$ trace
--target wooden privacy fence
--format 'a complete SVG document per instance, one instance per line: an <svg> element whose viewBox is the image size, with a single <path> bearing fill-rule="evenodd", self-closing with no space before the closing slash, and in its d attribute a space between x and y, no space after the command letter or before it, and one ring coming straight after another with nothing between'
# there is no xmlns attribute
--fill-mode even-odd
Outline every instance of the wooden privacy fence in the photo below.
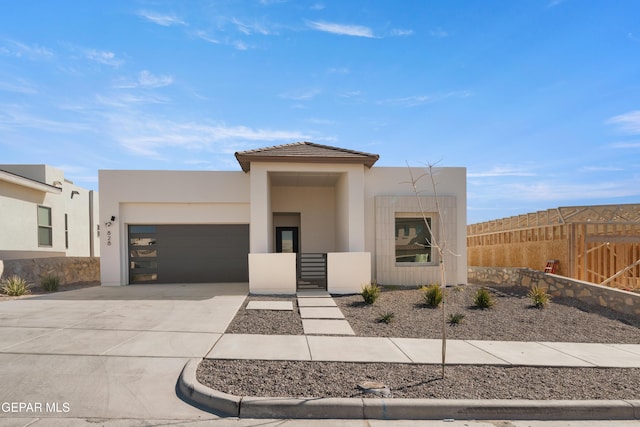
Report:
<svg viewBox="0 0 640 427"><path fill-rule="evenodd" d="M570 229L569 252L573 255L570 261L571 277L579 280L626 289L640 289L640 224L605 224L575 223L568 225Z"/></svg>
<svg viewBox="0 0 640 427"><path fill-rule="evenodd" d="M467 226L467 246L469 265L483 267L525 267L542 271L549 259L559 260L557 274L575 279L625 289L640 290L640 205L614 205L558 208L531 214L521 215Z"/></svg>

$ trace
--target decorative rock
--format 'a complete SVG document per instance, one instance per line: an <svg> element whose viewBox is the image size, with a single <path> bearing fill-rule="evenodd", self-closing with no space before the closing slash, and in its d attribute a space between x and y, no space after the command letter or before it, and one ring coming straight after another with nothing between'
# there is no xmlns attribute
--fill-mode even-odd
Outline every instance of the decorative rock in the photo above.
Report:
<svg viewBox="0 0 640 427"><path fill-rule="evenodd" d="M365 381L365 382L358 384L358 388L362 390L363 392L368 394L372 394L383 397L391 397L391 392L389 387L381 383L369 381Z"/></svg>
<svg viewBox="0 0 640 427"><path fill-rule="evenodd" d="M626 315L640 316L640 294L625 291L552 274L548 274L535 270L524 268L480 267L468 267L468 283L483 284L505 284L518 285L530 288L535 285L548 288L552 296L576 298L588 304L602 306ZM505 281L505 273L509 279Z"/></svg>

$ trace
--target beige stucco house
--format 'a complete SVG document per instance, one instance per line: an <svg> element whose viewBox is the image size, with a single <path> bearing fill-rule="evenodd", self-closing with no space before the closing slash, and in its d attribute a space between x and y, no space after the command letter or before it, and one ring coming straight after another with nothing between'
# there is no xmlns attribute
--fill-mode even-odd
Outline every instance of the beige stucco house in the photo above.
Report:
<svg viewBox="0 0 640 427"><path fill-rule="evenodd" d="M430 246L418 200L413 192L407 167L374 167L379 155L304 142L234 153L242 171L147 171L99 170L100 220L103 231L101 241L101 279L103 285L125 285L137 283L248 282L252 293L293 293L304 288L321 288L333 293L359 292L362 285L374 280L382 284L417 285L440 281L438 252ZM466 283L466 169L456 168L437 168L436 180L440 213L436 210L435 198L428 179L422 182L420 200L436 239L446 239L448 248L445 258L448 284Z"/></svg>
<svg viewBox="0 0 640 427"><path fill-rule="evenodd" d="M47 165L7 165L0 165L0 217L2 221L0 228L0 260L54 257L99 257L98 202L98 198L94 191L82 188L65 179L63 170Z"/></svg>

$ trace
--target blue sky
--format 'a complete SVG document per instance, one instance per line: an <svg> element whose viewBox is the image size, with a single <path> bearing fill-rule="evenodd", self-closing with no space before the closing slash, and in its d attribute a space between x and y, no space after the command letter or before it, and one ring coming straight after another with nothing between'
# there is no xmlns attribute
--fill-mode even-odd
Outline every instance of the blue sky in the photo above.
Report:
<svg viewBox="0 0 640 427"><path fill-rule="evenodd" d="M640 202L640 1L526 0L307 1L303 0L139 1L3 1L0 16L0 163L45 163L64 169L67 177L79 185L96 190L98 169L240 170L232 154L236 151L303 140L380 154L379 166L435 164L468 168L468 223L472 223L561 206Z"/></svg>

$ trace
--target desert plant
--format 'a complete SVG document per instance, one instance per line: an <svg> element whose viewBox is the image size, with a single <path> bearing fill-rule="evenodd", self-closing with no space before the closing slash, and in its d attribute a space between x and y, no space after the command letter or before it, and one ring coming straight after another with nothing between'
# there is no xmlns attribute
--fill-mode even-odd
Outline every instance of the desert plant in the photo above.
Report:
<svg viewBox="0 0 640 427"><path fill-rule="evenodd" d="M377 322L382 323L388 324L391 323L395 316L396 315L392 312L386 312L382 314L377 318Z"/></svg>
<svg viewBox="0 0 640 427"><path fill-rule="evenodd" d="M22 278L16 275L13 275L6 279L3 279L0 283L0 288L2 292L9 296L20 296L25 295L30 293L29 289L30 285Z"/></svg>
<svg viewBox="0 0 640 427"><path fill-rule="evenodd" d="M60 280L58 276L51 274L49 274L41 279L41 285L43 289L47 292L54 292L58 290Z"/></svg>
<svg viewBox="0 0 640 427"><path fill-rule="evenodd" d="M376 282L371 282L371 283L362 287L361 294L364 300L365 304L369 305L375 303L380 294L381 289Z"/></svg>
<svg viewBox="0 0 640 427"><path fill-rule="evenodd" d="M547 293L545 289L535 286L528 292L527 296L531 299L533 305L537 308L543 308L550 302L551 298L549 294Z"/></svg>
<svg viewBox="0 0 640 427"><path fill-rule="evenodd" d="M430 285L422 287L422 295L424 304L430 307L438 307L443 300L443 293L442 289L439 284L435 283Z"/></svg>
<svg viewBox="0 0 640 427"><path fill-rule="evenodd" d="M481 309L485 309L493 307L494 303L493 298L489 291L485 288L481 288L477 290L474 299L474 305Z"/></svg>
<svg viewBox="0 0 640 427"><path fill-rule="evenodd" d="M448 318L448 323L451 325L456 325L460 324L465 317L465 314L461 313L451 313Z"/></svg>

